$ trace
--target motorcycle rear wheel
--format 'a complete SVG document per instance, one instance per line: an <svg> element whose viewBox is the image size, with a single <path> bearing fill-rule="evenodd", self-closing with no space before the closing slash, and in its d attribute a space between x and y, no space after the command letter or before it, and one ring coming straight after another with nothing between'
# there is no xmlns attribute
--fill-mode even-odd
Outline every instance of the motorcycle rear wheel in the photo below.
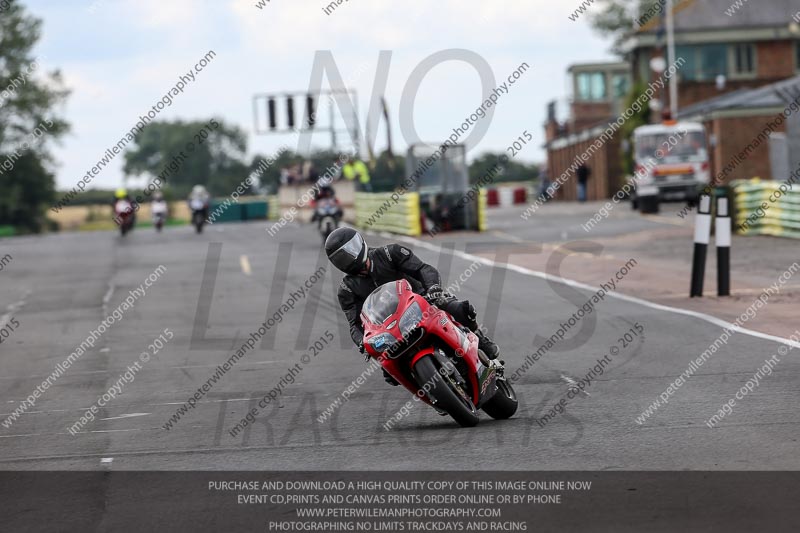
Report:
<svg viewBox="0 0 800 533"><path fill-rule="evenodd" d="M461 394L451 380L444 377L440 374L432 356L428 355L419 360L414 367L418 385L424 390L427 383L429 389L427 393L428 397L434 400L437 407L446 412L462 427L473 427L479 423L479 416L475 405Z"/></svg>
<svg viewBox="0 0 800 533"><path fill-rule="evenodd" d="M496 381L498 390L493 397L483 404L482 408L484 412L494 419L498 420L507 419L516 413L518 406L518 400L512 386L504 379L499 379Z"/></svg>

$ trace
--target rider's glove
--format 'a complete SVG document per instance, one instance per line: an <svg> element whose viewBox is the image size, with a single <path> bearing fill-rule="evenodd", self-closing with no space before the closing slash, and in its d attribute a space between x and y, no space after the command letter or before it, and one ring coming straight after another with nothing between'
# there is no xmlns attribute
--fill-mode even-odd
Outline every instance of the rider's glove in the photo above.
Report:
<svg viewBox="0 0 800 533"><path fill-rule="evenodd" d="M438 284L434 284L428 288L425 297L429 302L434 303L439 301L444 298L444 293L442 289Z"/></svg>

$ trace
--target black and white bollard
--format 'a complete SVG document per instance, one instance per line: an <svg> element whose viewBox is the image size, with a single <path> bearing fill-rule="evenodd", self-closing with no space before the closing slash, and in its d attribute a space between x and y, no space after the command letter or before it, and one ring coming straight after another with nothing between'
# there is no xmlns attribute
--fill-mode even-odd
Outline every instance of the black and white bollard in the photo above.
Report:
<svg viewBox="0 0 800 533"><path fill-rule="evenodd" d="M694 247L691 282L690 297L702 297L707 249L710 237L711 225L711 197L708 195L701 195L695 220Z"/></svg>
<svg viewBox="0 0 800 533"><path fill-rule="evenodd" d="M717 250L717 274L718 296L730 296L730 257L731 235L731 220L729 210L727 197L717 197L716 202L715 231L715 239Z"/></svg>

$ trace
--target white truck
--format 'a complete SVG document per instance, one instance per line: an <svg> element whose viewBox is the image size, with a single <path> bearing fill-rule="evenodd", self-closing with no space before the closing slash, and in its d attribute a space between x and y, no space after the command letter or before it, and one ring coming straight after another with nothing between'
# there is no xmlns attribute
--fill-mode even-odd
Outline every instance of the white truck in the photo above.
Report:
<svg viewBox="0 0 800 533"><path fill-rule="evenodd" d="M635 167L633 181L634 191L632 195L632 204L634 209L639 209L644 213L657 212L659 202L672 200L687 201L691 206L696 202L700 191L710 182L709 159L705 129L701 123L668 121L661 124L642 126L633 131L633 143Z"/></svg>

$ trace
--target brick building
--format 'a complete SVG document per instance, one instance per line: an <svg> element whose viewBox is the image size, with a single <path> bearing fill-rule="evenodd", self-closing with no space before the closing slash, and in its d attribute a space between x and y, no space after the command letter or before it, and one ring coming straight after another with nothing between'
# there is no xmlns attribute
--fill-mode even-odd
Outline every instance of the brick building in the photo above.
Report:
<svg viewBox="0 0 800 533"><path fill-rule="evenodd" d="M756 176L772 178L775 165L783 175L782 153L791 152L793 126L787 141L782 134L795 117L776 126L768 142L752 143L789 103L795 82L785 81L800 74L800 26L793 18L800 8L796 0L776 0L745 5L730 16L725 13L731 8L731 0L699 0L683 2L675 14L676 57L682 58L683 64L677 75L678 87L679 118L703 122L709 135L712 175L718 175L739 156L735 172L726 172L721 181ZM569 70L573 83L570 119L558 122L552 103L545 126L550 179L557 178L601 135L608 123L618 120L621 97L616 97L614 80L622 80L625 73L630 80L648 84L662 76L650 69L652 58L666 56L664 33L654 24L646 24L629 35L623 46L626 62L620 63L573 65ZM609 198L622 184L620 154L621 142L618 135L593 155L587 164L594 170L589 192L589 199ZM559 198L575 199L574 175L560 190ZM660 92L653 98L669 106L668 95ZM595 101L600 94L605 94L604 102ZM654 112L651 121L658 121L658 113Z"/></svg>
<svg viewBox="0 0 800 533"><path fill-rule="evenodd" d="M623 101L630 88L631 80L630 66L627 62L578 64L570 67L568 71L571 77L573 98L570 103L570 115L567 121L562 123L557 120L554 102L549 104L547 121L545 125L548 157L547 165L550 178L554 180L573 164L580 155L585 153L604 132L609 121L615 119L623 109ZM587 196L589 200L607 197L622 186L622 176L619 135L615 135L598 150L594 150L587 164L593 172L587 186ZM571 200L577 199L576 184L573 179L558 189L557 198Z"/></svg>
<svg viewBox="0 0 800 533"><path fill-rule="evenodd" d="M784 180L788 178L791 170L796 169L800 163L800 76L794 77L755 89L743 89L707 100L682 109L679 115L681 119L703 123L709 136L712 175L717 177L716 183L726 183L734 179L748 179L753 177Z"/></svg>

